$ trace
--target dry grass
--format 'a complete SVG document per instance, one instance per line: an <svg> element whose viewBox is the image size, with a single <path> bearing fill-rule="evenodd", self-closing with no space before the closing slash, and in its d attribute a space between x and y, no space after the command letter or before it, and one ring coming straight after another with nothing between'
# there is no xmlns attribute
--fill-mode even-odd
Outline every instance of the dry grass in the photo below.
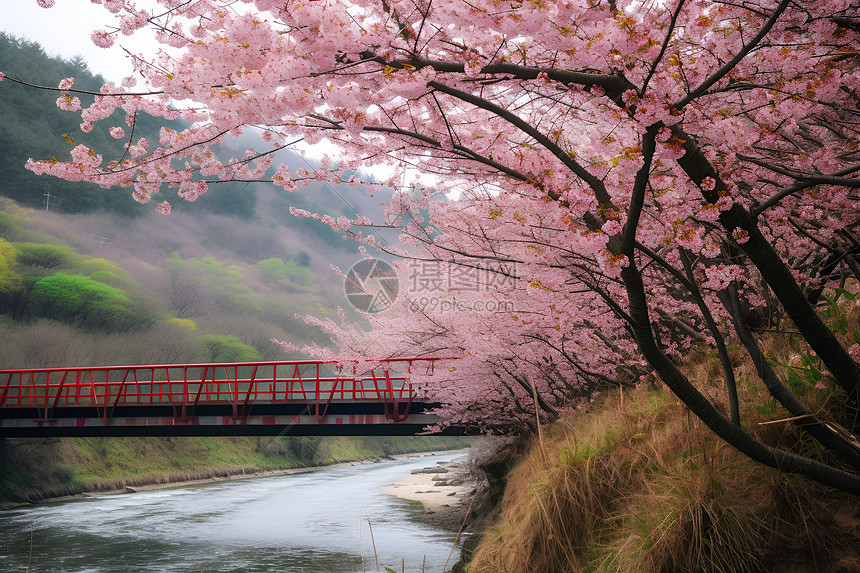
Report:
<svg viewBox="0 0 860 573"><path fill-rule="evenodd" d="M660 572L748 572L777 570L791 559L796 571L847 571L860 563L860 499L799 478L786 476L752 462L714 436L668 392L644 385L633 390L606 393L589 412L561 422L532 446L510 478L498 523L485 532L468 569L469 573ZM761 438L810 453L814 449L791 424L758 425L766 416L751 406L744 408L745 424ZM706 360L690 375L703 382L699 386L719 403L725 392ZM746 404L764 391L742 373L742 398Z"/></svg>

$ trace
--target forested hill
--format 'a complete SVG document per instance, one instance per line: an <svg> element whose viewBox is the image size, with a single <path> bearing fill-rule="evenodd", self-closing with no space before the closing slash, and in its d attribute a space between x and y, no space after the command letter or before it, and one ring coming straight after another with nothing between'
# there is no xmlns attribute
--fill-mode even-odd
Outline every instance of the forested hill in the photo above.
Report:
<svg viewBox="0 0 860 573"><path fill-rule="evenodd" d="M103 153L106 158L123 155L122 141L114 140L103 125L125 125L121 111L99 124L89 134L80 130L81 114L61 110L56 106L57 92L32 88L27 89L11 82L0 82L0 97L4 103L0 110L0 171L3 181L0 194L15 199L20 205L66 213L82 213L102 209L129 217L138 216L145 212L131 197L129 192L119 189L105 190L93 184L37 176L24 168L27 158L67 160L71 142L82 143ZM75 89L98 92L106 82L103 76L92 74L84 60L77 56L68 60L49 56L39 44L0 31L0 70L8 76L36 85L54 87L64 78L75 77ZM254 216L255 196L246 185L226 184L220 186L211 196L201 200L201 209L249 218ZM135 134L157 142L160 126L165 123L142 113L136 117ZM92 96L78 94L84 107L92 102ZM176 200L175 193L164 190L166 200ZM180 121L170 123L175 128L182 127Z"/></svg>
<svg viewBox="0 0 860 573"><path fill-rule="evenodd" d="M140 213L129 194L104 190L93 184L75 183L37 176L23 168L28 158L66 158L69 151L68 138L60 136L65 133L73 140L88 145L122 154L121 143L111 138L106 131L100 130L84 133L80 130L81 115L60 110L56 105L58 94L49 90L27 89L8 81L0 83L0 96L4 104L0 108L0 168L3 184L1 193L27 206L44 208L46 204L45 194L51 193L51 208L64 212L77 213L103 208L129 216ZM0 32L0 68L7 76L21 79L33 84L55 87L62 78L74 77L76 89L98 92L105 82L104 78L92 74L83 60L78 57L68 60L48 56L40 45ZM90 105L93 97L81 95L82 106ZM151 132L155 125L151 123L143 128Z"/></svg>
<svg viewBox="0 0 860 573"><path fill-rule="evenodd" d="M58 92L25 87L8 81L0 83L0 97L4 103L0 108L0 173L2 180L0 195L12 198L22 206L45 209L59 213L85 213L102 210L129 217L137 217L151 210L151 206L143 208L133 200L129 189L103 189L93 184L37 176L24 168L28 158L68 160L71 140L102 152L106 161L122 155L124 141L112 139L106 127L125 124L123 112L97 123L89 134L80 130L80 113L61 110L56 105ZM92 74L84 60L77 56L68 60L48 55L39 44L0 31L0 70L8 76L36 85L54 87L64 78L75 77L75 89L98 92L107 81L101 76ZM257 213L257 187L244 183L225 182L215 185L192 206L183 205L179 207L253 220ZM298 194L290 200L294 205L313 211L324 210L334 215L355 213L338 194L325 186L314 185L307 190L317 197L307 200L305 194ZM151 141L158 141L160 127L165 124L177 130L186 127L181 121L167 122L140 112L135 120L134 137L144 137ZM286 150L277 157L294 169L301 167L313 169L315 164ZM340 237L323 226L312 225L308 229L330 245ZM177 196L174 190L162 188L158 198L176 204ZM262 143L252 138L225 143L231 147L242 145L253 146ZM363 214L369 210L361 197L352 196L348 204L361 205ZM92 97L77 93L84 108L92 102ZM378 202L374 202L369 212L378 211Z"/></svg>
<svg viewBox="0 0 860 573"><path fill-rule="evenodd" d="M124 142L110 137L107 127L126 124L121 113L97 123L89 134L80 130L80 113L61 110L56 106L57 92L25 87L10 81L0 82L0 97L4 103L0 108L0 195L14 199L19 205L59 213L85 213L104 211L127 217L138 217L153 210L151 205L143 207L132 199L130 189L104 189L92 184L37 176L24 168L28 158L68 160L71 141L82 143L102 153L107 161L112 153L121 157ZM0 31L0 72L35 85L54 87L64 78L75 77L75 89L98 92L106 81L102 76L92 74L83 58L76 56L68 60L48 55L39 44ZM220 182L209 186L210 190L193 205L179 203L174 209L221 214L253 221L262 213L270 212L270 205L258 205L258 186L242 182ZM369 216L381 213L380 202L361 188L349 191L348 199L330 185L315 183L288 197L289 204L314 212L354 217L357 211ZM180 121L169 122L140 112L135 120L135 136L158 142L161 125L182 129L187 125ZM289 223L328 245L353 252L353 248L344 244L333 230L314 221L302 220ZM285 149L276 158L294 170L301 167L315 170L317 163ZM261 145L262 141L251 134L239 140L228 140L221 147L225 154ZM161 188L158 198L176 204L178 200L175 190ZM91 103L93 97L78 93L84 108ZM287 219L286 211L277 210L274 214Z"/></svg>
<svg viewBox="0 0 860 573"><path fill-rule="evenodd" d="M57 93L3 81L0 89L0 229L0 368L283 358L287 355L270 341L273 337L300 346L308 343L329 344L327 337L301 320L301 315L334 316L338 306L347 306L341 279L329 268L333 264L345 270L360 258L356 244L317 220L290 215L290 206L334 216L381 213L382 200L360 187L343 190L319 181L291 193L267 183L218 183L195 203L179 202L168 217L155 213L152 204L141 205L132 200L130 189L109 189L32 174L23 167L28 157L67 159L70 137L107 155L112 149L119 155L123 144L107 135L107 126L124 124L124 119L100 121L88 135L79 129L80 114L56 108ZM75 88L98 91L105 80L89 72L83 60L49 57L39 45L0 32L0 71L34 84L56 86L65 77L75 77ZM285 150L276 159L296 167L316 168L315 161ZM158 140L156 118L140 117L134 133ZM263 143L250 134L223 144L243 149ZM163 187L157 199L176 200L176 194ZM53 196L47 210L45 194Z"/></svg>

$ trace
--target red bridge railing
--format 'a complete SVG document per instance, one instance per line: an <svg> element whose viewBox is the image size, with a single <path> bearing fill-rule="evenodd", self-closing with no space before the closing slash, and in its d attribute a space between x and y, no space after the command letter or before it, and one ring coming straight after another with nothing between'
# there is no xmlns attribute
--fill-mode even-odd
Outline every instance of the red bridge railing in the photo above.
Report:
<svg viewBox="0 0 860 573"><path fill-rule="evenodd" d="M106 425L117 411L128 406L172 406L178 418L192 416L197 405L232 405L233 416L240 417L254 404L304 403L314 405L317 417L324 415L329 403L342 401L392 404L389 417L398 418L400 410L397 405L410 404L417 397L408 377L415 362L431 370L439 357L397 358L374 360L377 368L358 373L357 364L322 361L274 361L260 362L53 368L0 370L0 419L4 409L36 408L39 419L48 420L65 408L95 407Z"/></svg>

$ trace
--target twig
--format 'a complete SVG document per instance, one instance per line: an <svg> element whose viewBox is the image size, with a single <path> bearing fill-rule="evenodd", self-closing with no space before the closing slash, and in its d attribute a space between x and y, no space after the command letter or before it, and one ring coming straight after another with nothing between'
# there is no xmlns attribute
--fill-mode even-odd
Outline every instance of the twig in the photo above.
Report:
<svg viewBox="0 0 860 573"><path fill-rule="evenodd" d="M33 538L33 530L31 530L30 534L29 551L27 569L26 567L25 573L28 573L30 568L31 558L32 560Z"/></svg>
<svg viewBox="0 0 860 573"><path fill-rule="evenodd" d="M360 548L362 563L362 573L366 573L366 569L365 562L363 546L363 534L362 536L363 529L361 526L361 517L360 515L359 524ZM363 509L363 503L362 505L362 511Z"/></svg>
<svg viewBox="0 0 860 573"><path fill-rule="evenodd" d="M456 537L445 563L442 573L445 573L448 569L448 564L461 535L471 511L474 501L474 495L470 502L469 506L459 529ZM423 565L422 570L423 572Z"/></svg>
<svg viewBox="0 0 860 573"><path fill-rule="evenodd" d="M375 541L373 535L371 522L369 518L367 519L373 548L376 566L376 571L379 571L378 557L377 552L375 545Z"/></svg>
<svg viewBox="0 0 860 573"><path fill-rule="evenodd" d="M777 423L781 423L794 421L806 418L810 418L814 416L811 414L805 414L801 415L782 419L763 422L759 422L758 425L768 425Z"/></svg>

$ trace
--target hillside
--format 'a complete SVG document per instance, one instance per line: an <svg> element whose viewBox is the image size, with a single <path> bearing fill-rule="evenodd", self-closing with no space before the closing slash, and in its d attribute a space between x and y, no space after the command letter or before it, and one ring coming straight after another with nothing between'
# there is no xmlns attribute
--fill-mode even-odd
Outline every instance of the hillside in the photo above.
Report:
<svg viewBox="0 0 860 573"><path fill-rule="evenodd" d="M582 412L570 413L538 434L514 443L484 462L492 483L487 504L478 510L484 530L467 542L468 569L454 568L455 572L484 573L579 572L585 573L702 572L852 573L860 570L860 498L804 478L780 472L756 463L722 441L698 419L654 376L635 387L607 390ZM738 388L743 427L765 443L800 451L814 459L832 459L831 454L810 437L774 400L769 407L754 407L769 394L741 349L734 349L730 358L739 368ZM793 382L814 411L840 400L832 390L803 378L804 370L791 362L797 358L797 341L781 333L760 335L777 367L799 373ZM697 352L685 370L701 390L713 396L726 395L714 356ZM847 321L856 321L860 307L855 297L845 304ZM838 423L852 423L857 411L841 404Z"/></svg>
<svg viewBox="0 0 860 573"><path fill-rule="evenodd" d="M56 104L57 92L34 89L25 89L10 82L0 82L0 97L5 104L0 109L0 171L3 183L0 195L12 198L24 206L73 213L104 209L127 216L135 216L141 212L129 194L108 192L93 184L84 184L39 177L23 168L29 157L40 158L63 157L68 154L70 147L66 142L73 141L96 146L119 155L122 151L121 143L110 137L106 131L96 129L89 133L81 132L81 115L60 110ZM9 77L22 79L32 84L54 87L64 78L75 77L77 89L97 92L105 82L104 78L90 72L85 61L79 58L65 60L48 56L39 44L0 32L0 59L4 71ZM157 138L158 126L147 116L142 116L136 128L142 136ZM81 103L85 106L92 103L92 96L81 95Z"/></svg>
<svg viewBox="0 0 860 573"><path fill-rule="evenodd" d="M0 199L0 344L4 345L0 368L192 361L227 359L206 348L207 336L227 336L252 349L246 357L272 359L286 356L271 341L272 337L299 345L313 342L327 344L325 337L296 317L307 312L320 316L332 315L345 302L342 283L328 267L333 263L349 265L356 256L316 236L273 223L266 225L220 215L179 213L166 217L151 213L131 219L107 214L62 215L22 208L8 199ZM50 340L66 340L65 345L49 344Z"/></svg>

